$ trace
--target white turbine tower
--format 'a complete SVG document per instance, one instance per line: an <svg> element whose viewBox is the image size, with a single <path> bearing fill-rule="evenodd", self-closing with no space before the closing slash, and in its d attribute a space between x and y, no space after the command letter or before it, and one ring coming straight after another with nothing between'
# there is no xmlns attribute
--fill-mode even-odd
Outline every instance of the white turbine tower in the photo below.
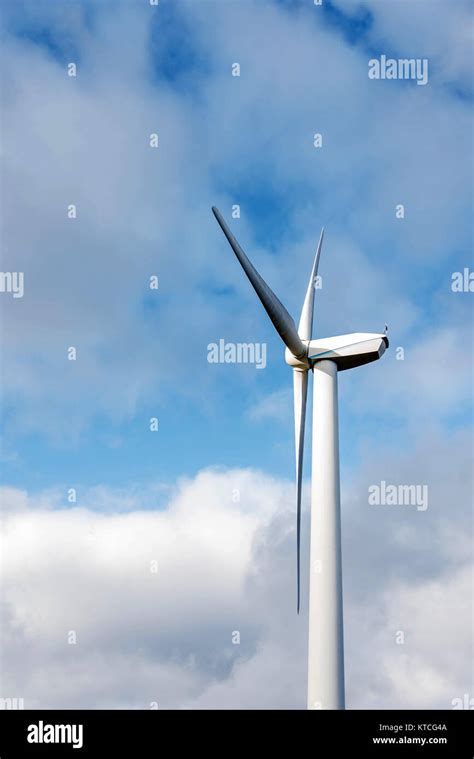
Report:
<svg viewBox="0 0 474 759"><path fill-rule="evenodd" d="M285 308L255 269L230 231L219 211L213 206L213 213L252 285L286 347L285 360L293 369L296 461L297 539L297 611L300 607L300 539L302 471L306 402L309 370L314 374L312 462L308 670L308 709L345 709L344 693L343 612L340 507L337 378L337 372L374 361L381 357L388 346L387 334L357 333L312 340L313 312L315 285L323 236L321 232L298 328Z"/></svg>

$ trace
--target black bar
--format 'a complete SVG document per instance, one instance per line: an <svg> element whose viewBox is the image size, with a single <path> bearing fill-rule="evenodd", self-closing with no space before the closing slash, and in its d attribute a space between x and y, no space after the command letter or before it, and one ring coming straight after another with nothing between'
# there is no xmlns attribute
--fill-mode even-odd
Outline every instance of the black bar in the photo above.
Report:
<svg viewBox="0 0 474 759"><path fill-rule="evenodd" d="M274 751L278 756L287 744L292 747L292 753L308 751L314 759L325 759L333 756L350 757L385 756L474 758L474 727L473 712L468 710L438 711L360 711L348 710L343 712L315 711L210 711L164 710L148 711L24 710L6 710L0 712L0 759L14 759L37 756L60 757L105 756L154 757L180 755L186 750L190 759L215 753L222 757L240 751L241 757L253 756L260 745L266 758ZM71 741L51 743L49 738ZM43 739L41 743L28 742L28 735L32 741Z"/></svg>

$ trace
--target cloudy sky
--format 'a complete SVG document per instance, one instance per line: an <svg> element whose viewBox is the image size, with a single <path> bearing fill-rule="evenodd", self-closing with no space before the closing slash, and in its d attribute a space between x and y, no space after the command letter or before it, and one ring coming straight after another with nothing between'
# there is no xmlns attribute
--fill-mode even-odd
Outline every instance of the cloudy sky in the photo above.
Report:
<svg viewBox="0 0 474 759"><path fill-rule="evenodd" d="M293 315L298 317L320 228L326 227L315 319L316 336L389 329L391 346L382 361L340 377L340 414L347 707L352 708L452 708L454 700L472 693L472 298L467 279L453 289L453 276L472 266L472 15L468 0L332 0L225 0L100 0L17 0L5 4L2 20L2 272L24 272L24 297L2 292L3 493L2 546L2 697L24 698L26 708L304 708L306 696L307 582L303 583L303 614L295 614L295 524L291 374L284 362L282 344L235 261L209 209L218 205L252 260ZM368 61L380 57L428 59L429 81L369 79ZM208 344L219 341L265 343L267 366L208 363ZM369 505L368 488L381 482L428 487L428 505ZM309 489L305 482L303 567L308 557Z"/></svg>

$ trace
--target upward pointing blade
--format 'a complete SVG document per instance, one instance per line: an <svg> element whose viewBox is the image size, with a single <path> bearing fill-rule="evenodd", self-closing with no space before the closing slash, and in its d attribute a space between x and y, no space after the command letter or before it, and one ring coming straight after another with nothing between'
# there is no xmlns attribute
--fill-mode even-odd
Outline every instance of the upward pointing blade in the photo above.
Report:
<svg viewBox="0 0 474 759"><path fill-rule="evenodd" d="M211 208L220 226L265 309L282 340L292 353L298 358L306 357L306 349L301 340L292 317L270 288L265 282L251 263L231 232L217 208Z"/></svg>
<svg viewBox="0 0 474 759"><path fill-rule="evenodd" d="M322 229L320 236L308 286L301 314L298 330L298 334L302 340L312 340L313 313L314 309L314 298L315 292L314 285L314 281L317 275L320 255L324 234L324 229Z"/></svg>
<svg viewBox="0 0 474 759"><path fill-rule="evenodd" d="M295 369L293 371L294 395L295 437L296 463L296 487L297 509L297 613L299 613L300 607L300 546L301 524L301 500L302 478L305 422L305 417L307 397L308 377L308 371Z"/></svg>

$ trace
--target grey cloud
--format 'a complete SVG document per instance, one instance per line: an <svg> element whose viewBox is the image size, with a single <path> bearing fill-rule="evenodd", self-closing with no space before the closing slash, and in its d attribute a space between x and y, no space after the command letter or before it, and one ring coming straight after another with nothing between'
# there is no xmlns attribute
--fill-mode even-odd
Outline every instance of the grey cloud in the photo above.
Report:
<svg viewBox="0 0 474 759"><path fill-rule="evenodd" d="M194 480L183 482L162 511L122 511L116 495L110 495L118 511L101 514L82 508L67 510L31 509L22 495L23 509L13 511L3 524L4 559L3 622L4 635L3 678L5 693L22 696L30 707L117 707L148 708L149 701L158 701L162 708L305 708L306 616L295 615L295 551L293 486L251 471L203 472ZM452 698L469 691L471 571L469 504L470 481L466 439L460 436L449 445L431 435L414 454L401 454L389 464L374 453L365 468L343 489L343 522L346 622L347 694L349 708L450 708ZM426 478L432 499L426 512L368 506L366 486L376 475L399 483ZM308 512L304 524L304 567L308 550ZM77 645L67 645L67 631L77 632ZM433 465L443 449L445 471ZM401 629L406 643L398 645L394 637ZM158 574L150 573L150 560L158 561ZM240 645L232 645L232 632L240 633ZM4 500L18 497L11 490ZM241 501L232 497L238 489Z"/></svg>

